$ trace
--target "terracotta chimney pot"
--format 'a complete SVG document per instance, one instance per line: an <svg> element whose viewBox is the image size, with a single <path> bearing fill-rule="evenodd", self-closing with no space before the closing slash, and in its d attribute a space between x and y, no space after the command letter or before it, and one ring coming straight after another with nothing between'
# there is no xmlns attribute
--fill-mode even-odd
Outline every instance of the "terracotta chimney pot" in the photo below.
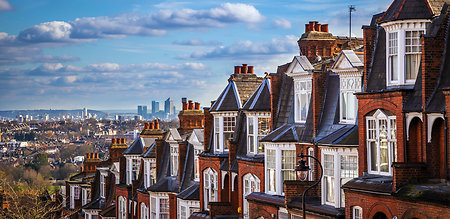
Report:
<svg viewBox="0 0 450 219"><path fill-rule="evenodd" d="M195 102L195 110L200 110L200 103L199 102Z"/></svg>
<svg viewBox="0 0 450 219"><path fill-rule="evenodd" d="M187 103L185 102L182 103L183 110L187 110Z"/></svg>
<svg viewBox="0 0 450 219"><path fill-rule="evenodd" d="M234 68L234 74L240 74L241 72L241 67L239 66L234 66L235 70Z"/></svg>
<svg viewBox="0 0 450 219"><path fill-rule="evenodd" d="M242 64L242 74L247 74L247 64Z"/></svg>
<svg viewBox="0 0 450 219"><path fill-rule="evenodd" d="M121 138L121 143L124 144L125 144L125 138Z"/></svg>
<svg viewBox="0 0 450 219"><path fill-rule="evenodd" d="M159 121L157 119L154 121L155 129L159 129Z"/></svg>
<svg viewBox="0 0 450 219"><path fill-rule="evenodd" d="M254 72L254 66L248 66L248 72L249 74L253 74Z"/></svg>
<svg viewBox="0 0 450 219"><path fill-rule="evenodd" d="M152 123L154 122L150 123L150 129L154 129L154 123Z"/></svg>
<svg viewBox="0 0 450 219"><path fill-rule="evenodd" d="M144 126L144 129L149 129L149 123L147 121Z"/></svg>
<svg viewBox="0 0 450 219"><path fill-rule="evenodd" d="M193 110L193 102L194 101L190 100L188 102L188 108L189 110Z"/></svg>
<svg viewBox="0 0 450 219"><path fill-rule="evenodd" d="M310 31L309 28L309 24L305 24L305 33L309 32Z"/></svg>
<svg viewBox="0 0 450 219"><path fill-rule="evenodd" d="M320 32L321 31L321 27L322 25L318 23L316 25L316 30Z"/></svg>
<svg viewBox="0 0 450 219"><path fill-rule="evenodd" d="M314 30L315 26L315 25L313 21L310 21L309 24L309 31L315 31L315 28Z"/></svg>
<svg viewBox="0 0 450 219"><path fill-rule="evenodd" d="M328 24L323 24L321 28L322 33L323 32L327 32L328 33L329 32L328 28Z"/></svg>
<svg viewBox="0 0 450 219"><path fill-rule="evenodd" d="M112 138L112 144L115 144L116 143L116 139L114 138Z"/></svg>

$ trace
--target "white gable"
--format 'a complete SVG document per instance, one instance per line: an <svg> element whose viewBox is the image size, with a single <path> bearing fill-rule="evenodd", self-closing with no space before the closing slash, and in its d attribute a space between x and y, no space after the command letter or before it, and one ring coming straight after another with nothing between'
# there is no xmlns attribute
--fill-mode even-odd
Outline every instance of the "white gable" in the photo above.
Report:
<svg viewBox="0 0 450 219"><path fill-rule="evenodd" d="M341 56L340 61L339 59L337 63L336 64L335 69L346 69L353 68L352 64L351 64L345 56Z"/></svg>

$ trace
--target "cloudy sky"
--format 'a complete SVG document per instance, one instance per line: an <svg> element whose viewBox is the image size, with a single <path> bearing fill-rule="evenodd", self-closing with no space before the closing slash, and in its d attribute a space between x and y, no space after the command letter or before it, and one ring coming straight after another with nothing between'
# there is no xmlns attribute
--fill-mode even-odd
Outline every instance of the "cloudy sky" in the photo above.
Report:
<svg viewBox="0 0 450 219"><path fill-rule="evenodd" d="M0 110L15 109L69 109L87 107L91 109L135 109L138 104L150 105L152 100L161 101L171 96L179 107L180 97L187 97L207 105L219 95L235 65L247 64L255 66L255 73L262 76L264 72L274 72L277 66L290 61L298 52L297 40L304 31L304 24L313 19L328 25L334 35L348 35L348 5L355 5L357 10L353 15L353 35L362 37L361 26L369 23L372 15L386 10L392 0L279 0L225 1L95 0L0 0Z"/></svg>

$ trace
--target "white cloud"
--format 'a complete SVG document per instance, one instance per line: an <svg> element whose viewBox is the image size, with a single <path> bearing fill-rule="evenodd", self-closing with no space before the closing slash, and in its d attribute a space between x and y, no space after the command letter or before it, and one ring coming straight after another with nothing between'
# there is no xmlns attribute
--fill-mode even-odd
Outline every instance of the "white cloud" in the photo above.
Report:
<svg viewBox="0 0 450 219"><path fill-rule="evenodd" d="M207 52L195 52L191 54L180 57L181 58L203 59L206 58L233 57L234 58L247 57L257 55L270 55L268 56L279 54L292 53L298 51L298 47L297 43L298 37L293 35L287 35L281 38L273 38L267 42L238 41L229 46L221 46Z"/></svg>
<svg viewBox="0 0 450 219"><path fill-rule="evenodd" d="M274 19L273 22L274 26L278 28L285 29L291 29L292 25L290 21L284 18L280 18L278 19Z"/></svg>
<svg viewBox="0 0 450 219"><path fill-rule="evenodd" d="M200 39L190 39L188 40L184 40L180 41L176 40L173 42L173 44L178 45L195 46L216 46L221 44L220 42L215 40L209 41L204 41Z"/></svg>
<svg viewBox="0 0 450 219"><path fill-rule="evenodd" d="M53 21L39 24L25 29L25 30L21 31L17 37L19 41L34 42L58 42L69 41L72 28L71 24L61 21Z"/></svg>
<svg viewBox="0 0 450 219"><path fill-rule="evenodd" d="M9 0L0 0L0 11L4 11L13 10L13 8L9 2L7 1Z"/></svg>

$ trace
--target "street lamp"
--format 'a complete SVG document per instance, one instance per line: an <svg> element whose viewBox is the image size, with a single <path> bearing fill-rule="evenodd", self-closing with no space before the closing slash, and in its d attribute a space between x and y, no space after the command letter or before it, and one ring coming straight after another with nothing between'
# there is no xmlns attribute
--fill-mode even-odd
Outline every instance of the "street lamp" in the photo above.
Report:
<svg viewBox="0 0 450 219"><path fill-rule="evenodd" d="M302 195L302 201L303 219L306 219L306 212L305 205L306 207L305 196L307 192L307 191L316 186L319 184L323 176L323 168L319 160L313 156L309 155L304 155L302 151L299 157L302 159L297 162L299 163L295 168L296 173L300 180L304 181L308 175L308 172L311 171L311 170L304 159L305 158L311 158L315 160L319 165L320 169L320 176L316 182L312 185L304 190L304 191Z"/></svg>

